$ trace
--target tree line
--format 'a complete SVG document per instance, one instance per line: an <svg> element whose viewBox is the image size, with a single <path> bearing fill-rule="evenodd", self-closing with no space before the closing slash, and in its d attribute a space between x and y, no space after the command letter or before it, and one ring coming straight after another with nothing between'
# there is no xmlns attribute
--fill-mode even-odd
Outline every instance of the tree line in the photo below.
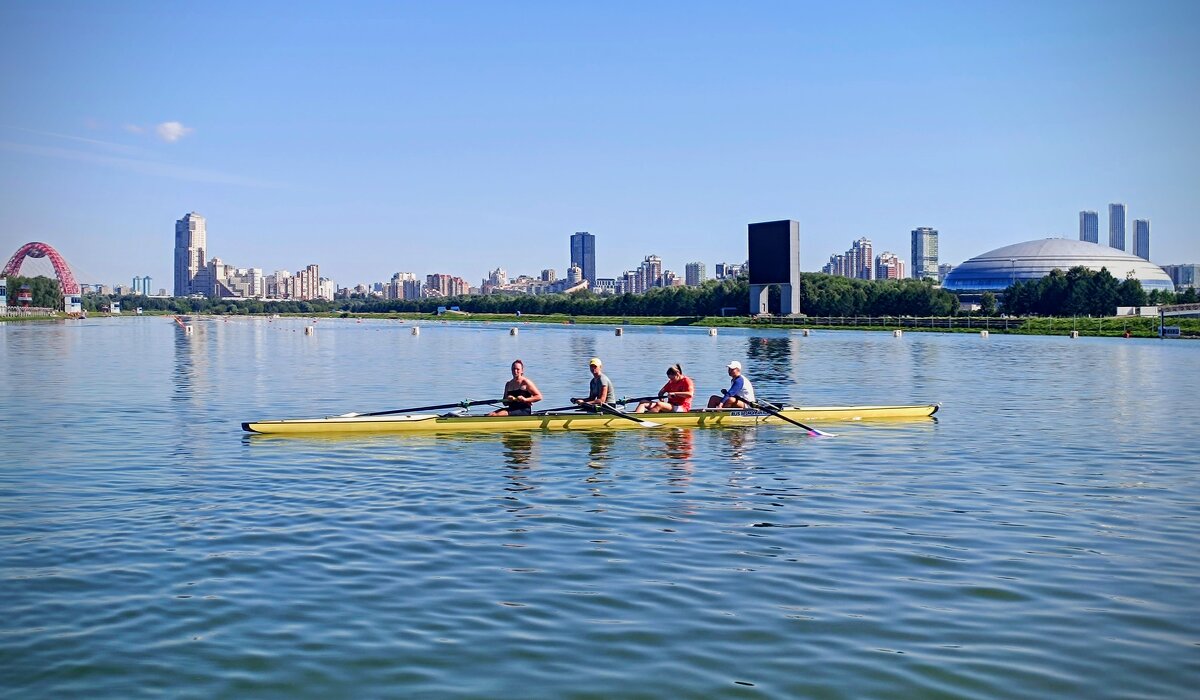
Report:
<svg viewBox="0 0 1200 700"><path fill-rule="evenodd" d="M173 297L166 298L126 295L116 298L94 294L83 295L84 311L102 311L115 299L127 313L135 308L179 314L201 313L232 314L388 313L392 312L435 313L439 307L458 307L462 311L474 313L592 316L661 316L665 317L744 316L749 314L749 280L744 278L707 281L700 286L655 288L642 294L598 295L588 292L546 295L499 294L405 300L386 300L375 297L307 301ZM1065 272L1056 269L1043 279L1012 284L1004 293L1001 306L997 307L995 294L983 294L980 312L989 316L999 309L1010 315L1075 316L1112 316L1118 307L1197 302L1194 288L1178 294L1156 290L1146 293L1137 279L1116 280L1106 269L1096 272L1078 266ZM955 295L924 280L860 280L818 273L802 273L800 283L801 313L812 316L953 316L966 314ZM9 303L13 304L21 285L29 285L33 293L33 305L61 309L61 291L57 279L42 277L8 279ZM779 313L779 289L772 287L769 298L771 312Z"/></svg>
<svg viewBox="0 0 1200 700"><path fill-rule="evenodd" d="M1197 293L1193 287L1178 294L1154 289L1147 294L1139 280L1128 278L1119 282L1104 268L1097 272L1078 265L1065 271L1057 269L1039 280L1019 281L1009 286L1005 292L1002 306L1005 312L1012 315L1071 316L1113 316L1118 306L1141 306L1180 303L1197 303Z"/></svg>

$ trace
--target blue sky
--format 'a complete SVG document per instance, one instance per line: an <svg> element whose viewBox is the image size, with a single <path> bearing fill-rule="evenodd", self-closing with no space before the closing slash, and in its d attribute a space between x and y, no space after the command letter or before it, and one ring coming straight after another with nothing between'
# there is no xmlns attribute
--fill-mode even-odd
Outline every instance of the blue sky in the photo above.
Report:
<svg viewBox="0 0 1200 700"><path fill-rule="evenodd" d="M341 285L384 280L397 271L458 274L475 283L497 265L514 275L567 266L569 233L586 229L597 236L598 274L613 277L653 252L678 273L688 261L742 261L747 222L792 218L801 222L803 268L815 270L861 235L909 259L909 230L922 225L940 229L941 262L955 263L1002 245L1047 236L1077 237L1079 210L1098 210L1103 239L1109 201L1125 202L1132 218L1152 219L1151 259L1160 264L1200 261L1200 2L762 2L736 3L416 2L356 3L0 2L0 257L35 239L57 246L86 282L127 283L132 275L152 275L155 287L170 287L174 220L193 209L207 216L210 253L236 266L294 270L315 262Z"/></svg>

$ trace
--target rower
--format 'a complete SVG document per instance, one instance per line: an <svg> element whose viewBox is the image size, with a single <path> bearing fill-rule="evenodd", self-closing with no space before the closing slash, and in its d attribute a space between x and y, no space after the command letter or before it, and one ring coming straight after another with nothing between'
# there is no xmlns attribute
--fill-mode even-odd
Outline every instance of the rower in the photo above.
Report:
<svg viewBox="0 0 1200 700"><path fill-rule="evenodd" d="M603 372L601 359L594 357L589 360L589 370L592 375L589 385L589 394L587 398L583 399L573 397L570 402L595 413L597 404L612 402L616 394L613 383Z"/></svg>
<svg viewBox="0 0 1200 700"><path fill-rule="evenodd" d="M526 416L531 415L531 405L543 399L542 395L534 382L524 375L524 365L522 360L518 359L512 362L511 367L512 379L506 382L503 393L503 408L490 412L487 416Z"/></svg>
<svg viewBox="0 0 1200 700"><path fill-rule="evenodd" d="M668 381L660 390L658 394L658 400L652 400L640 403L634 413L683 412L689 411L694 393L694 383L692 379L684 375L680 363L667 368Z"/></svg>
<svg viewBox="0 0 1200 700"><path fill-rule="evenodd" d="M707 407L711 409L717 408L726 409L744 408L745 404L739 402L733 397L740 397L752 402L755 400L754 391L750 380L742 375L742 364L735 359L727 365L727 371L731 379L731 384L729 389L723 392L723 396L715 395L710 396Z"/></svg>

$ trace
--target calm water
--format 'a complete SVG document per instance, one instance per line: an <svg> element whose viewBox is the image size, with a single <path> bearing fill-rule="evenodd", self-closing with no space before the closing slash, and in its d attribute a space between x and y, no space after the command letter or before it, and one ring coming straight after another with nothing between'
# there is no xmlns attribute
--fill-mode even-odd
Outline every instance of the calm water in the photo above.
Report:
<svg viewBox="0 0 1200 700"><path fill-rule="evenodd" d="M190 338L162 317L0 325L0 602L0 692L9 697L296 697L1184 697L1200 685L1200 420L1200 343L1164 341L838 332L800 333L633 328L616 338L611 328L523 326L515 338L504 325L468 326L382 322L321 321L308 337L302 320L200 320ZM727 384L724 363L741 359L762 397L809 404L942 402L938 422L829 424L839 437L817 440L787 427L335 439L249 437L239 421L397 408L497 395L514 357L522 357L553 407L582 392L593 355L602 357L622 396L654 393L669 362L681 361L704 397Z"/></svg>

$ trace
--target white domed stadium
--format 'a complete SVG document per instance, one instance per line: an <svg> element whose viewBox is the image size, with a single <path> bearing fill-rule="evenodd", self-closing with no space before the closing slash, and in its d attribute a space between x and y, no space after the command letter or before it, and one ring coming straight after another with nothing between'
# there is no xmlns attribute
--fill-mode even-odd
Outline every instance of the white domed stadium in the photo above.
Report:
<svg viewBox="0 0 1200 700"><path fill-rule="evenodd" d="M1104 268L1119 281L1132 277L1140 281L1145 290L1175 291L1172 280L1162 268L1146 260L1118 249L1085 241L1052 238L1014 244L993 250L970 259L955 267L943 280L943 289L958 294L979 294L985 292L1002 292L1016 281L1040 280L1056 268L1065 271L1078 266L1097 272Z"/></svg>

